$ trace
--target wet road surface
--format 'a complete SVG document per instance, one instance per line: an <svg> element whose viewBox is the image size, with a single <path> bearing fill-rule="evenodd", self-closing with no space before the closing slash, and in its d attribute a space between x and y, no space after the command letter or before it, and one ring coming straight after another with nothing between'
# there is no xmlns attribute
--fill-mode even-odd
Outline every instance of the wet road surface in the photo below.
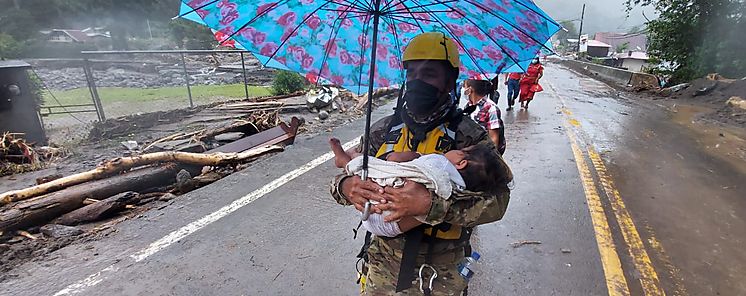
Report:
<svg viewBox="0 0 746 296"><path fill-rule="evenodd" d="M545 92L538 94L529 111L503 112L508 142L506 158L515 173L515 184L507 214L502 221L478 227L472 243L482 255L480 270L470 286L471 295L746 295L744 276L746 257L741 250L746 227L742 212L746 193L743 170L712 151L712 147L654 103L627 98L599 82L579 76L555 64L549 64L544 79ZM248 169L176 199L172 205L119 224L109 236L101 240L69 246L55 252L50 260L29 263L15 270L16 277L0 284L2 295L352 295L357 293L355 281L355 256L363 241L353 240L351 231L358 221L354 209L338 206L328 195L328 182L335 173L326 151L329 134L301 137L285 152L259 161ZM362 130L362 120L334 130L331 134L345 142L356 140ZM391 104L376 111L377 118L390 113ZM505 97L499 103L504 111Z"/></svg>

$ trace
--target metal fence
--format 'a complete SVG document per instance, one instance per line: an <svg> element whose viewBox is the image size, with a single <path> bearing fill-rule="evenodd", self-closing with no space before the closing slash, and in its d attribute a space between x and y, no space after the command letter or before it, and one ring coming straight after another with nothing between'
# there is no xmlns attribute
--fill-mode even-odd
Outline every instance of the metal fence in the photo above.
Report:
<svg viewBox="0 0 746 296"><path fill-rule="evenodd" d="M251 86L268 86L273 78L272 70L266 69L248 52L236 50L148 50L144 51L83 51L80 59L43 59L31 61L37 74L46 86L52 100L46 100L39 113L48 121L56 114L69 114L80 122L97 120L104 121L107 117L117 117L140 113L184 108L224 100L246 98L262 94L261 89L254 93ZM200 85L233 85L229 88L213 87L194 90ZM242 83L244 89L240 95L238 89ZM83 89L87 89L84 95L89 98L83 98ZM226 89L233 91L227 93Z"/></svg>

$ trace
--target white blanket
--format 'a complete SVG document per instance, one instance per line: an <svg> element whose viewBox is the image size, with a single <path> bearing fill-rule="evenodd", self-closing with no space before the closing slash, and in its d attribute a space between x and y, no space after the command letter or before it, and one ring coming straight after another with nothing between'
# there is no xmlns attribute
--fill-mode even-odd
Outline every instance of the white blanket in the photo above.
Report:
<svg viewBox="0 0 746 296"><path fill-rule="evenodd" d="M459 191L465 189L465 182L454 165L450 163L445 156L438 154L428 154L420 157L412 161L399 163L381 160L373 157L369 157L368 170L368 177L377 183L382 186L401 187L404 183L404 178L424 185L441 198L446 199L450 198L454 188ZM348 175L362 175L362 169L363 157L359 156L352 159L345 168Z"/></svg>

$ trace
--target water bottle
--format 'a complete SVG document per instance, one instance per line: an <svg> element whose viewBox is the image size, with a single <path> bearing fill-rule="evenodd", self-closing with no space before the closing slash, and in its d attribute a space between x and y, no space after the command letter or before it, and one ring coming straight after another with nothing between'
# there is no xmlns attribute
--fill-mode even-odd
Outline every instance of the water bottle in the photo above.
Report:
<svg viewBox="0 0 746 296"><path fill-rule="evenodd" d="M468 257L466 257L459 263L458 268L459 273L462 277L468 281L471 279L474 274L474 269L477 262L480 258L480 254L475 251Z"/></svg>

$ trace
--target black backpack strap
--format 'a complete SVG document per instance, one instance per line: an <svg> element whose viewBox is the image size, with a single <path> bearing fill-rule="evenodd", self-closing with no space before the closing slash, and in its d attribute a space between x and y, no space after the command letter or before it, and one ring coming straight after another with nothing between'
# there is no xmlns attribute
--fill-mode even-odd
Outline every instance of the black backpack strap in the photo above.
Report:
<svg viewBox="0 0 746 296"><path fill-rule="evenodd" d="M409 231L404 234L404 240L405 238L404 247L402 253L402 258L396 286L396 292L400 292L411 287L414 279L415 279L416 261L421 243L424 236L424 227L419 225L418 227Z"/></svg>

